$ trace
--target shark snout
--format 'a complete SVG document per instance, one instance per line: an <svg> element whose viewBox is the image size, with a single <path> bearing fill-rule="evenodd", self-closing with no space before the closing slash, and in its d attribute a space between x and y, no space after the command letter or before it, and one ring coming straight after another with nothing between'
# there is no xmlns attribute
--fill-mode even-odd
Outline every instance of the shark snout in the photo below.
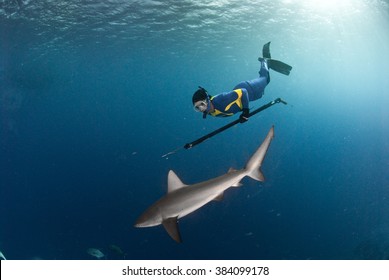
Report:
<svg viewBox="0 0 389 280"><path fill-rule="evenodd" d="M134 224L134 227L139 227L137 228L143 227L147 227L148 222L146 217L144 216L146 215L143 215L139 217Z"/></svg>
<svg viewBox="0 0 389 280"><path fill-rule="evenodd" d="M159 213L154 210L156 209L148 209L137 219L134 225L134 227L139 227L137 228L144 227L150 227L158 225L162 223L162 218Z"/></svg>

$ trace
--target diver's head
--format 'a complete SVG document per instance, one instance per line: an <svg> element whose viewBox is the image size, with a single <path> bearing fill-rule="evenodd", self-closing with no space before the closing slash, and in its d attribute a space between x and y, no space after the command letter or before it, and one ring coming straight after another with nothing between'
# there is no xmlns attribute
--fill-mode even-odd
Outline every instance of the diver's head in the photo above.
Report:
<svg viewBox="0 0 389 280"><path fill-rule="evenodd" d="M209 97L207 91L203 88L199 86L199 89L193 94L192 101L194 110L198 112L202 112L203 114L207 114L209 110L209 104L210 102Z"/></svg>

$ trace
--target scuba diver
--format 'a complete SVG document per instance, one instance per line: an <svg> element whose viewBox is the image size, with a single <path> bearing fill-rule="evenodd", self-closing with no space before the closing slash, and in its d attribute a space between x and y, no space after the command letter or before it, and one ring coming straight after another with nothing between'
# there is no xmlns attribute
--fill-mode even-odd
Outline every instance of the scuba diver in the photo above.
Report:
<svg viewBox="0 0 389 280"><path fill-rule="evenodd" d="M239 112L242 112L238 120L242 123L247 121L249 117L249 102L261 98L264 94L264 90L270 81L269 68L275 71L289 76L292 67L285 63L271 58L270 49L270 41L263 46L262 53L263 57L258 58L261 64L258 78L252 80L244 81L235 86L233 90L228 92L224 92L214 96L209 95L205 89L199 86L199 89L193 94L192 101L195 111L203 113L203 118L206 118L207 114L217 117L226 117L231 116Z"/></svg>

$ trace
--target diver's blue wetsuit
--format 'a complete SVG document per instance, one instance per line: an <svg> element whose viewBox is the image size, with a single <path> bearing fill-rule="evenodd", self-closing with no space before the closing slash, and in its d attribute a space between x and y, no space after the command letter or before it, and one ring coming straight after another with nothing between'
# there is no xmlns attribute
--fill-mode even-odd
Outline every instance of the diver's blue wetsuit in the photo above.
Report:
<svg viewBox="0 0 389 280"><path fill-rule="evenodd" d="M261 60L261 67L259 71L259 78L242 82L234 87L233 91L227 92L222 93L217 95L210 98L214 107L215 111L209 115L220 117L232 116L234 114L240 112L245 108L249 109L249 101L257 100L263 96L265 87L267 86L270 80L269 72L267 64L265 60Z"/></svg>

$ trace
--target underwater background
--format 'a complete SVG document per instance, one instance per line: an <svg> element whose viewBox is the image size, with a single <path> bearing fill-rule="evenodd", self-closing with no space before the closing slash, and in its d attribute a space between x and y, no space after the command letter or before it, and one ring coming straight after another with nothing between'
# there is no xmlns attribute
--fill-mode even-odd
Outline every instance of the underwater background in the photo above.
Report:
<svg viewBox="0 0 389 280"><path fill-rule="evenodd" d="M120 0L100 1L68 1L0 0L0 249L8 259L96 259L87 253L89 248L97 248L105 255L102 259L389 259L389 2L381 0L299 0L256 1L252 0L147 1ZM149 228L133 228L134 221L150 205L166 193L168 172L171 168L188 185L224 174L230 167L242 168L264 138L271 125L275 125L275 136L262 167L266 180L263 184L246 177L243 187L228 190L223 201L211 203L179 221L183 244L176 244L161 226ZM237 117L204 119L192 109L191 96L200 84L212 95L230 90L239 82L257 77L262 46L270 40L272 57L294 66L290 77L271 71L271 80L263 98L250 104L252 110L280 96L289 105L278 104L189 150L182 149L166 158L162 156L228 123Z"/></svg>

